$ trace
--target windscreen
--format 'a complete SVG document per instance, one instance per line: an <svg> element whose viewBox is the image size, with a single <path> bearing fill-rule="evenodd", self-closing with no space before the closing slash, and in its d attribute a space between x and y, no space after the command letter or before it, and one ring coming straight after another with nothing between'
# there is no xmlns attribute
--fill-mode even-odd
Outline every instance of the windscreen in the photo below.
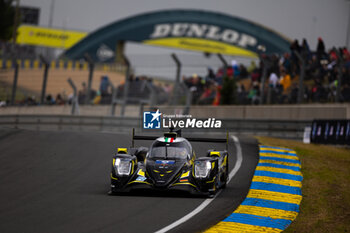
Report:
<svg viewBox="0 0 350 233"><path fill-rule="evenodd" d="M153 143L149 157L152 158L173 159L188 159L188 155L190 155L190 149L189 145L185 142L179 142L173 143L161 142L157 141Z"/></svg>

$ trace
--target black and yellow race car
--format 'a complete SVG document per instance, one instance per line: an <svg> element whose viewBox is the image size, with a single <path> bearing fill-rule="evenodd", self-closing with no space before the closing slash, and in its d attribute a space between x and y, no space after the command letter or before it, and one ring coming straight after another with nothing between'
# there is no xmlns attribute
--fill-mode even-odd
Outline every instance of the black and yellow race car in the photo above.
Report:
<svg viewBox="0 0 350 233"><path fill-rule="evenodd" d="M195 194L201 194L213 197L219 188L225 188L227 183L229 170L227 146L225 150L220 151L210 148L205 156L197 158L190 141L205 142L226 142L226 146L228 139L200 138L187 138L181 137L181 133L173 131L165 133L163 137L159 137L135 135L133 130L132 145L130 148L117 148L117 152L113 157L111 175L111 189L109 194L115 194L136 189L177 190L183 190ZM149 148L143 147L134 148L134 140L154 140Z"/></svg>

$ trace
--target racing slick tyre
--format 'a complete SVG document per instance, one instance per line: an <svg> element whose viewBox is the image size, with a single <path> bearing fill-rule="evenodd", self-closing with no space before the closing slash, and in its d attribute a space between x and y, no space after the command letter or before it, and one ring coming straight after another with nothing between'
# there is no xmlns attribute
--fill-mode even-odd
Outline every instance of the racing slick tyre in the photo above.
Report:
<svg viewBox="0 0 350 233"><path fill-rule="evenodd" d="M211 198L215 196L220 186L220 177L217 175L215 180L213 189L210 191L209 192L208 197Z"/></svg>
<svg viewBox="0 0 350 233"><path fill-rule="evenodd" d="M222 189L225 189L226 188L229 176L229 171L228 160L227 163L225 167L225 173L223 179Z"/></svg>

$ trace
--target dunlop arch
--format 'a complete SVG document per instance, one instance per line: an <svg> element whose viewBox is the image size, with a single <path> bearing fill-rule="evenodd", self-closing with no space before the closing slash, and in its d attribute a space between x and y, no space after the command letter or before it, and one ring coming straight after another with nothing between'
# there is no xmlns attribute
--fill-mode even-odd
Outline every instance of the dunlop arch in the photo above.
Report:
<svg viewBox="0 0 350 233"><path fill-rule="evenodd" d="M93 32L65 52L66 57L73 59L81 59L87 53L96 61L110 62L116 59L116 53L120 54L124 46L124 42L131 41L150 45L170 47L188 50L205 52L210 53L218 53L237 56L256 57L258 52L258 47L264 47L267 54L277 53L281 54L289 51L290 40L266 27L244 19L219 13L197 10L167 10L155 12L147 13L134 16L118 21L112 23Z"/></svg>

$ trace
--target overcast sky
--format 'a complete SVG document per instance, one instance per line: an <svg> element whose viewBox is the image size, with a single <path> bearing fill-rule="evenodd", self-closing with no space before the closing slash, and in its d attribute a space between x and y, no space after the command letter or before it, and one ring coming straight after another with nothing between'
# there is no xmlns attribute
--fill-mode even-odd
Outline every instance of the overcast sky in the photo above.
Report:
<svg viewBox="0 0 350 233"><path fill-rule="evenodd" d="M277 31L292 39L307 39L310 45L311 49L315 49L318 37L322 37L327 48L334 46L345 46L350 17L350 0L215 0L124 0L55 0L53 16L53 27L80 30L90 32L100 27L126 17L141 13L165 9L201 9L224 13L257 22ZM22 6L33 6L41 8L40 19L40 26L48 26L49 20L51 0L20 0ZM147 49L142 48L137 50L147 53Z"/></svg>
<svg viewBox="0 0 350 233"><path fill-rule="evenodd" d="M339 46L344 46L346 42L346 34L348 29L350 9L350 1L346 0L219 0L215 1L211 0L130 0L126 1L118 0L55 0L53 18L53 27L82 30L90 32L102 26L126 17L145 12L166 9L202 9L225 13L230 15L237 16L260 23L280 32L290 38L307 38L312 48L315 47L317 39L320 35L323 38L327 47L332 45ZM47 26L49 22L50 6L52 0L21 0L21 5L41 7L40 25Z"/></svg>

